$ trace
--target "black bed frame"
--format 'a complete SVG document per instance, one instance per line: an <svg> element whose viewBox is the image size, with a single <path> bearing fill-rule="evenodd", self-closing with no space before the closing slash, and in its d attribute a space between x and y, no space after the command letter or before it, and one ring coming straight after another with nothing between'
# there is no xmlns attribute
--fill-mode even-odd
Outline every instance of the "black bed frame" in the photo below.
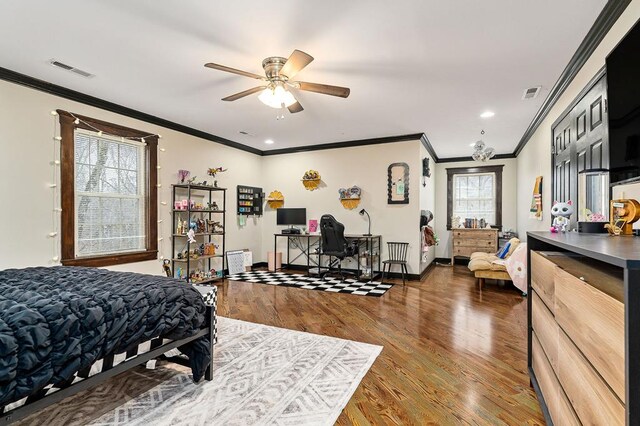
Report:
<svg viewBox="0 0 640 426"><path fill-rule="evenodd" d="M213 371L212 367L215 342L215 324L216 306L206 306L206 327L201 329L198 333L189 337L179 340L175 340L160 346L143 354L136 356L112 368L87 378L30 403L24 405L1 415L0 421L0 425L7 425L20 420L68 397L77 393L91 388L117 375L153 359L160 357L166 352L186 344L203 336L209 336L212 361L205 371L205 379L209 381L213 379Z"/></svg>

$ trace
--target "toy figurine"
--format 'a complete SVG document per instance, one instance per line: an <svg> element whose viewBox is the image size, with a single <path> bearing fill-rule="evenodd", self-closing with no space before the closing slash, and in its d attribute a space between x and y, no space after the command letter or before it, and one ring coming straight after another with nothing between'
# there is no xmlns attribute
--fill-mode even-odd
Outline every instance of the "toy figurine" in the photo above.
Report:
<svg viewBox="0 0 640 426"><path fill-rule="evenodd" d="M561 232L563 233L567 231L570 223L570 217L574 212L574 208L571 200L565 202L567 203L555 201L551 210L551 213L554 217L550 231L553 233L557 233Z"/></svg>
<svg viewBox="0 0 640 426"><path fill-rule="evenodd" d="M212 177L215 178L217 174L217 173L221 173L226 171L228 169L223 169L223 167L217 167L215 168L210 168L207 170L207 174Z"/></svg>
<svg viewBox="0 0 640 426"><path fill-rule="evenodd" d="M196 241L195 236L196 224L195 222L191 222L190 225L188 233L187 231L188 242L191 243L195 243Z"/></svg>
<svg viewBox="0 0 640 426"><path fill-rule="evenodd" d="M170 266L171 262L167 259L164 259L163 262L163 269L167 277L172 277L173 274L172 273Z"/></svg>

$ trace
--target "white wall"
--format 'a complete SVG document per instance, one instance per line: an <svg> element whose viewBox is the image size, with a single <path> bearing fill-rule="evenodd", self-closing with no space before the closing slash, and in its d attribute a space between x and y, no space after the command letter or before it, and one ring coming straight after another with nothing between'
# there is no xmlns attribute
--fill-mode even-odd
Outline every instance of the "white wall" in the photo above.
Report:
<svg viewBox="0 0 640 426"><path fill-rule="evenodd" d="M186 169L206 180L206 168L216 166L228 167L228 171L218 176L219 185L227 188L227 205L232 209L227 215L227 249L250 248L254 253L254 261L262 261L261 219L249 219L245 228L240 229L234 213L236 202L236 184L260 186L262 182L262 158L256 155L181 133L6 82L0 81L0 148L1 197L5 206L0 211L0 223L4 224L0 246L0 269L53 264L52 259L57 241L46 236L52 231L52 190L47 185L52 179L52 145L54 117L49 114L52 110L61 109L145 131L162 135L158 145L166 151L158 152L159 180L162 184L158 194L159 201L167 201L167 206L159 205L158 217L164 221L159 227L159 234L165 238L159 245L160 254L169 257L171 246L171 184L177 181L177 169ZM114 269L155 274L162 273L160 261L149 261L111 267Z"/></svg>
<svg viewBox="0 0 640 426"><path fill-rule="evenodd" d="M542 230L548 230L551 221L550 208L552 193L550 186L551 180L551 125L570 104L591 79L605 64L605 59L608 54L640 17L640 0L633 0L591 56L541 124L517 158L517 173L518 179L517 196L518 214L517 223L520 237L524 239L527 231ZM529 210L535 177L543 175L543 208L544 218L542 222L529 218Z"/></svg>
<svg viewBox="0 0 640 426"><path fill-rule="evenodd" d="M435 191L436 197L435 203L436 207L435 215L436 219L436 232L440 239L440 243L436 250L436 257L441 258L446 258L451 256L451 242L450 231L446 230L447 216L447 168L483 166L504 165L502 176L502 222L503 230L517 228L517 213L518 207L515 203L517 186L517 163L516 159L503 159L501 160L491 160L481 164L473 161L441 163L437 164L435 180L436 187ZM529 192L531 194L532 186Z"/></svg>
<svg viewBox="0 0 640 426"><path fill-rule="evenodd" d="M219 185L227 188L227 250L247 248L253 251L255 262L266 261L266 252L272 249L276 213L267 208L264 217L248 218L246 227L240 228L235 213L237 184L262 187L266 193L278 188L285 194L285 207L307 207L310 218L319 218L324 213L331 213L346 226L348 233L366 233L366 220L358 214L359 208L366 208L372 216L372 233L383 234L383 241L406 241L410 243L410 273L420 273L419 213L421 205L421 192L427 194L426 208L433 208L433 184L425 189L420 186L421 162L421 141L413 141L285 155L262 157L212 142L10 83L0 81L0 144L2 151L0 158L2 198L8 208L0 209L0 223L4 224L0 249L0 269L54 264L52 257L59 253L59 239L47 237L54 228L53 190L48 187L54 169L50 162L54 159L53 144L55 118L49 112L60 109L153 133L161 133L158 156L159 169L159 200L168 204L159 206L159 236L164 239L159 244L160 256L171 257L171 184L177 182L177 169L188 169L200 179L207 179L206 168L223 165L228 171L218 176ZM407 162L410 167L410 205L387 205L387 166L393 162ZM337 188L358 185L363 188L363 201L357 210L345 210L338 200ZM160 260L114 266L110 269L157 274L162 274ZM321 171L324 187L314 192L305 190L300 180L304 172L312 168Z"/></svg>
<svg viewBox="0 0 640 426"><path fill-rule="evenodd" d="M434 220L429 224L432 228L436 226L435 214L436 206L435 202L436 198L436 175L435 168L436 166L424 145L420 144L420 160L426 157L429 158L430 163L431 177L426 178L426 185L422 186L422 166L420 163L420 210L430 210L434 215ZM436 256L436 247L430 247L427 256L426 262L422 262L422 255L420 266L422 272L432 263Z"/></svg>
<svg viewBox="0 0 640 426"><path fill-rule="evenodd" d="M267 194L273 190L280 190L285 198L284 207L306 207L308 219L319 219L325 213L333 214L337 220L344 224L346 233L367 233L367 218L358 214L363 207L371 214L372 233L383 235L383 259L386 258L386 242L391 241L409 242L409 273L420 274L420 238L419 227L421 158L420 153L420 140L395 143L315 151L263 157L264 190ZM409 205L387 205L387 168L393 162L405 162L410 166ZM273 234L278 230L275 211L266 207L263 229L263 253L274 250ZM339 201L338 188L354 186L360 186L363 192L361 204L354 210L346 210ZM302 186L301 178L308 168L321 172L322 186L314 191L308 191ZM278 248L286 256L285 239L281 239ZM345 263L345 267L356 267L355 263Z"/></svg>

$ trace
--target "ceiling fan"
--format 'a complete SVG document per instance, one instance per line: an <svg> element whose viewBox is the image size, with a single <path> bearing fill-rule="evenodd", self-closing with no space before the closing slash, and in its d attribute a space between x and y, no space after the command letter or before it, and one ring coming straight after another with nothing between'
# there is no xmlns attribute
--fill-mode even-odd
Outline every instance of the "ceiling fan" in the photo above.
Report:
<svg viewBox="0 0 640 426"><path fill-rule="evenodd" d="M323 94L345 98L349 96L350 88L291 80L296 74L315 59L306 53L299 50L294 50L288 59L281 57L269 57L263 60L262 65L266 76L264 76L213 63L206 63L205 67L240 75L263 81L263 85L252 88L229 96L222 99L224 101L234 101L258 92L262 92L258 97L261 102L273 108L287 108L291 114L303 111L303 107L289 90L291 88Z"/></svg>

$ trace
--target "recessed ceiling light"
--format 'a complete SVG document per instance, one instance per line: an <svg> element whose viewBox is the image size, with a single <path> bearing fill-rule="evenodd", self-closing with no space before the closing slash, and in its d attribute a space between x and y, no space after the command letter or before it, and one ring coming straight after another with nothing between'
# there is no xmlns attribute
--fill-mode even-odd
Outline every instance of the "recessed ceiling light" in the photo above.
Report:
<svg viewBox="0 0 640 426"><path fill-rule="evenodd" d="M269 144L270 145L274 143L274 141L270 139L266 139L268 140L265 140L265 144Z"/></svg>
<svg viewBox="0 0 640 426"><path fill-rule="evenodd" d="M494 116L495 114L494 112L490 111L485 111L479 116L482 118L490 118Z"/></svg>

